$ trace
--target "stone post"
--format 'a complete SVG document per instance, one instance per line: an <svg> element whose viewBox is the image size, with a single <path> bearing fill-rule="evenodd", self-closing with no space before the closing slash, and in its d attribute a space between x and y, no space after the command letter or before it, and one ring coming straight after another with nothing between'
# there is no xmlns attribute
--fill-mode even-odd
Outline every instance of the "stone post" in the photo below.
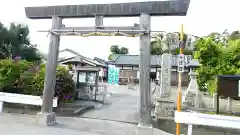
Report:
<svg viewBox="0 0 240 135"><path fill-rule="evenodd" d="M229 97L228 96L227 103L227 109L225 110L229 111L232 111L232 99Z"/></svg>
<svg viewBox="0 0 240 135"><path fill-rule="evenodd" d="M50 38L50 42L47 60L46 67L46 72L44 82L43 101L42 105L41 112L37 114L37 123L43 125L51 125L56 123L56 117L54 112L52 112L52 109L54 94L56 79L56 70L58 59L59 48L60 40L60 36L55 34L51 33ZM62 24L62 20L60 17L54 16L52 18L52 29L58 29L60 28Z"/></svg>
<svg viewBox="0 0 240 135"><path fill-rule="evenodd" d="M152 127L151 108L151 99L150 80L150 63L151 59L150 50L150 46L151 38L149 33L146 33L140 37L140 68L139 66L140 72L140 119L137 131L137 135L152 135L153 131ZM142 30L147 29L145 30L150 30L151 22L151 17L149 14L143 13L140 16L140 29Z"/></svg>
<svg viewBox="0 0 240 135"><path fill-rule="evenodd" d="M98 28L103 28L104 27L103 24L103 15L101 14L95 14L95 27Z"/></svg>
<svg viewBox="0 0 240 135"><path fill-rule="evenodd" d="M216 110L217 108L217 100L218 96L217 98L217 93L213 93L213 109Z"/></svg>
<svg viewBox="0 0 240 135"><path fill-rule="evenodd" d="M169 96L171 89L171 67L172 55L170 54L162 54L161 69L161 75L160 90L158 93L159 93L158 97L161 97L159 98Z"/></svg>

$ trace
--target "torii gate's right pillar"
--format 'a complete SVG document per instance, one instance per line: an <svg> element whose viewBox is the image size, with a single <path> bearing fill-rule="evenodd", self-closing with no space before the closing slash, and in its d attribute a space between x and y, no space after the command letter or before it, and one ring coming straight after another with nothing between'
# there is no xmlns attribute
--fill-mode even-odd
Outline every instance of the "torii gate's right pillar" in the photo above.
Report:
<svg viewBox="0 0 240 135"><path fill-rule="evenodd" d="M151 40L150 33L146 33L140 37L140 64L139 68L140 72L140 119L137 132L137 135L152 135L153 133L152 123L151 112L151 99L150 80L150 63L151 59L150 50L151 47L150 46ZM150 30L151 26L151 17L149 14L143 13L140 16L140 29L143 30Z"/></svg>

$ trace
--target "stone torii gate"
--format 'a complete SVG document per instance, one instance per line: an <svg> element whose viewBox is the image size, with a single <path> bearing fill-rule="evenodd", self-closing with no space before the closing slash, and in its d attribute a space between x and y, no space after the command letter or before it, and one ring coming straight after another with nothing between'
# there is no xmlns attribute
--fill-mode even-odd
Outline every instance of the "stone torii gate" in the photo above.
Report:
<svg viewBox="0 0 240 135"><path fill-rule="evenodd" d="M171 0L169 1L160 1L142 2L126 3L104 4L75 5L55 6L31 7L25 7L26 16L31 19L52 19L52 29L49 31L42 31L45 32L50 32L50 42L47 62L43 96L43 102L41 112L37 114L37 121L39 124L50 125L55 123L56 121L54 112L52 112L53 95L56 79L56 69L59 51L60 35L81 35L88 34L94 32L101 32L107 34L113 32L117 32L116 36L129 34L136 35L140 35L140 120L139 125L142 127L152 127L151 116L151 102L150 79L149 71L150 69L150 45L151 39L150 35L151 21L151 16L185 16L187 12L190 2L190 0ZM103 17L135 17L140 16L140 25L131 26L127 27L107 27L103 26ZM62 19L67 18L88 18L90 17L95 17L95 27L65 27L62 23Z"/></svg>

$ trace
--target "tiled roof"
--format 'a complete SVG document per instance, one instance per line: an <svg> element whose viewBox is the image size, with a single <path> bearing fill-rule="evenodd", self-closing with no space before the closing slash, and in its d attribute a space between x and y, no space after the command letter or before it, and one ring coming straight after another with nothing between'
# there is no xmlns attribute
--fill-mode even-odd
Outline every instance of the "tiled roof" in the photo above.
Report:
<svg viewBox="0 0 240 135"><path fill-rule="evenodd" d="M91 64L105 67L108 65L100 63L98 61L91 59L79 54L80 53L73 51L75 50L69 49L63 49L65 50L61 50L59 53L66 51L72 53L76 55L76 56L70 58L59 60L59 63L68 63L77 62L82 63L82 62Z"/></svg>
<svg viewBox="0 0 240 135"><path fill-rule="evenodd" d="M139 55L119 55L117 59L115 60L114 64L117 65L138 65L140 64L140 60ZM161 64L161 55L152 55L151 58L151 66L160 66ZM176 55L172 55L172 66L177 66L177 60L178 56ZM185 65L187 65L190 61L192 57L189 55L185 57Z"/></svg>
<svg viewBox="0 0 240 135"><path fill-rule="evenodd" d="M106 61L100 58L96 57L93 58L95 59L92 59L103 65L107 67Z"/></svg>

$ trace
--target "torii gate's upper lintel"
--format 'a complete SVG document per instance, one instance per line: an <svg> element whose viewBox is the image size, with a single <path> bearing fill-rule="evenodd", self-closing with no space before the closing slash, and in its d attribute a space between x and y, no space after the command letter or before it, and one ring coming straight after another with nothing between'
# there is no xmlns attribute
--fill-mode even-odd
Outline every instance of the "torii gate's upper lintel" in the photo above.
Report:
<svg viewBox="0 0 240 135"><path fill-rule="evenodd" d="M142 13L146 13L152 16L184 16L188 13L187 12L190 2L190 0L172 0L168 1L159 1L143 2L125 3L103 4L98 4L78 5L74 5L54 6L32 7L27 7L25 8L26 16L31 19L49 19L53 17L51 16L58 16L64 18L80 18L95 17L95 14L101 14L106 17L119 17L138 16Z"/></svg>

